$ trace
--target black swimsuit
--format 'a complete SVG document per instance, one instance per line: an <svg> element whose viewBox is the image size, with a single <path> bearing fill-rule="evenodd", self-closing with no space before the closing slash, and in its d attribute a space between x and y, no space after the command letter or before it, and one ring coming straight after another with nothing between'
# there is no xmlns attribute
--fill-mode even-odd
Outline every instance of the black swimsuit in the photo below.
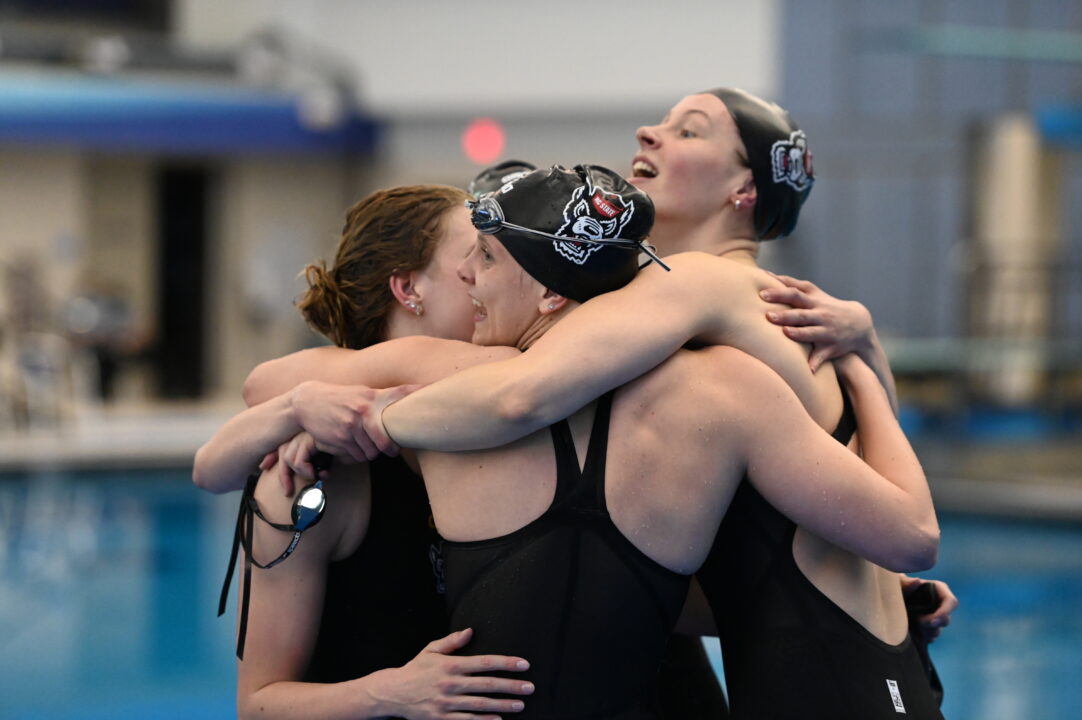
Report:
<svg viewBox="0 0 1082 720"><path fill-rule="evenodd" d="M915 647L908 636L900 645L891 646L878 639L816 588L797 566L792 550L797 525L772 507L745 479L738 489L722 523L708 559L697 575L710 603L718 627L724 659L731 717L761 720L800 718L871 720L942 718ZM854 431L851 407L846 397L846 408L834 438L846 444Z"/></svg>
<svg viewBox="0 0 1082 720"><path fill-rule="evenodd" d="M328 566L325 597L317 642L304 680L311 682L338 682L361 677L380 669L404 665L430 642L447 634L446 612L437 565L440 538L434 529L424 483L401 459L381 457L371 462L371 517L364 539L353 554Z"/></svg>
<svg viewBox="0 0 1082 720"><path fill-rule="evenodd" d="M612 395L599 399L584 469L580 472L571 431L565 420L550 426L557 460L557 483L552 505L541 517L509 535L478 542L444 542L447 600L453 629L474 628L474 639L463 651L469 654L493 653L525 657L531 664L530 671L506 675L535 682L536 692L524 699L526 710L515 718L579 718L628 720L657 717L654 708L656 677L666 641L685 601L689 578L665 568L643 554L616 528L607 511L604 488L608 429Z"/></svg>

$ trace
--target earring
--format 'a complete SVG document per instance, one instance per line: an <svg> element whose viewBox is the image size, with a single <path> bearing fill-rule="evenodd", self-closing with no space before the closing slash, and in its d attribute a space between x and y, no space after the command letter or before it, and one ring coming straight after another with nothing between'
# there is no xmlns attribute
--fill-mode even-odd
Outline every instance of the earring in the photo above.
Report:
<svg viewBox="0 0 1082 720"><path fill-rule="evenodd" d="M739 198L734 201L734 206L736 210L740 210L742 202Z"/></svg>
<svg viewBox="0 0 1082 720"><path fill-rule="evenodd" d="M418 303L414 301L410 300L405 303L408 308L412 311L419 317L423 314L423 307Z"/></svg>
<svg viewBox="0 0 1082 720"><path fill-rule="evenodd" d="M556 309L556 305L555 303L551 303L548 305L548 309L550 310L554 310Z"/></svg>

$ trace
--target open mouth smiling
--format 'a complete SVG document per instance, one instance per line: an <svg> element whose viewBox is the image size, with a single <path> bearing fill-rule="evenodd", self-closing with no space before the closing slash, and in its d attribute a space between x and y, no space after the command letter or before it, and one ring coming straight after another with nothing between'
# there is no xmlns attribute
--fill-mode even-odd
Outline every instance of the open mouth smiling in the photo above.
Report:
<svg viewBox="0 0 1082 720"><path fill-rule="evenodd" d="M632 169L632 176L635 178L653 178L658 175L658 171L655 166L643 159L637 159L633 162Z"/></svg>

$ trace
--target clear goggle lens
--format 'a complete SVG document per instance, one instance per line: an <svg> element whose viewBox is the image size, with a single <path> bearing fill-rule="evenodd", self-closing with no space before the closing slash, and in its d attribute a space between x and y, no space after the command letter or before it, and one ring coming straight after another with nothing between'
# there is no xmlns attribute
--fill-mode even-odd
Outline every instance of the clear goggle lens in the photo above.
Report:
<svg viewBox="0 0 1082 720"><path fill-rule="evenodd" d="M301 491L292 508L292 518L294 527L299 531L303 531L314 525L322 516L326 500L321 481Z"/></svg>

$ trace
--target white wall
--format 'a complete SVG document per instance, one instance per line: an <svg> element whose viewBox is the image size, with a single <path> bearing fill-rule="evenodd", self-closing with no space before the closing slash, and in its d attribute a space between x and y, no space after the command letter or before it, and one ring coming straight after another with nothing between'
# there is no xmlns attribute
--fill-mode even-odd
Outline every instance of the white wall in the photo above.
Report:
<svg viewBox="0 0 1082 720"><path fill-rule="evenodd" d="M356 70L361 98L375 113L391 116L411 114L572 112L579 115L668 106L687 92L719 85L734 85L770 97L777 90L777 0L736 1L732 0L546 0L542 2L506 0L270 0L181 0L175 7L179 40L196 46L229 47L243 40L248 34L272 25L284 28L349 60Z"/></svg>

